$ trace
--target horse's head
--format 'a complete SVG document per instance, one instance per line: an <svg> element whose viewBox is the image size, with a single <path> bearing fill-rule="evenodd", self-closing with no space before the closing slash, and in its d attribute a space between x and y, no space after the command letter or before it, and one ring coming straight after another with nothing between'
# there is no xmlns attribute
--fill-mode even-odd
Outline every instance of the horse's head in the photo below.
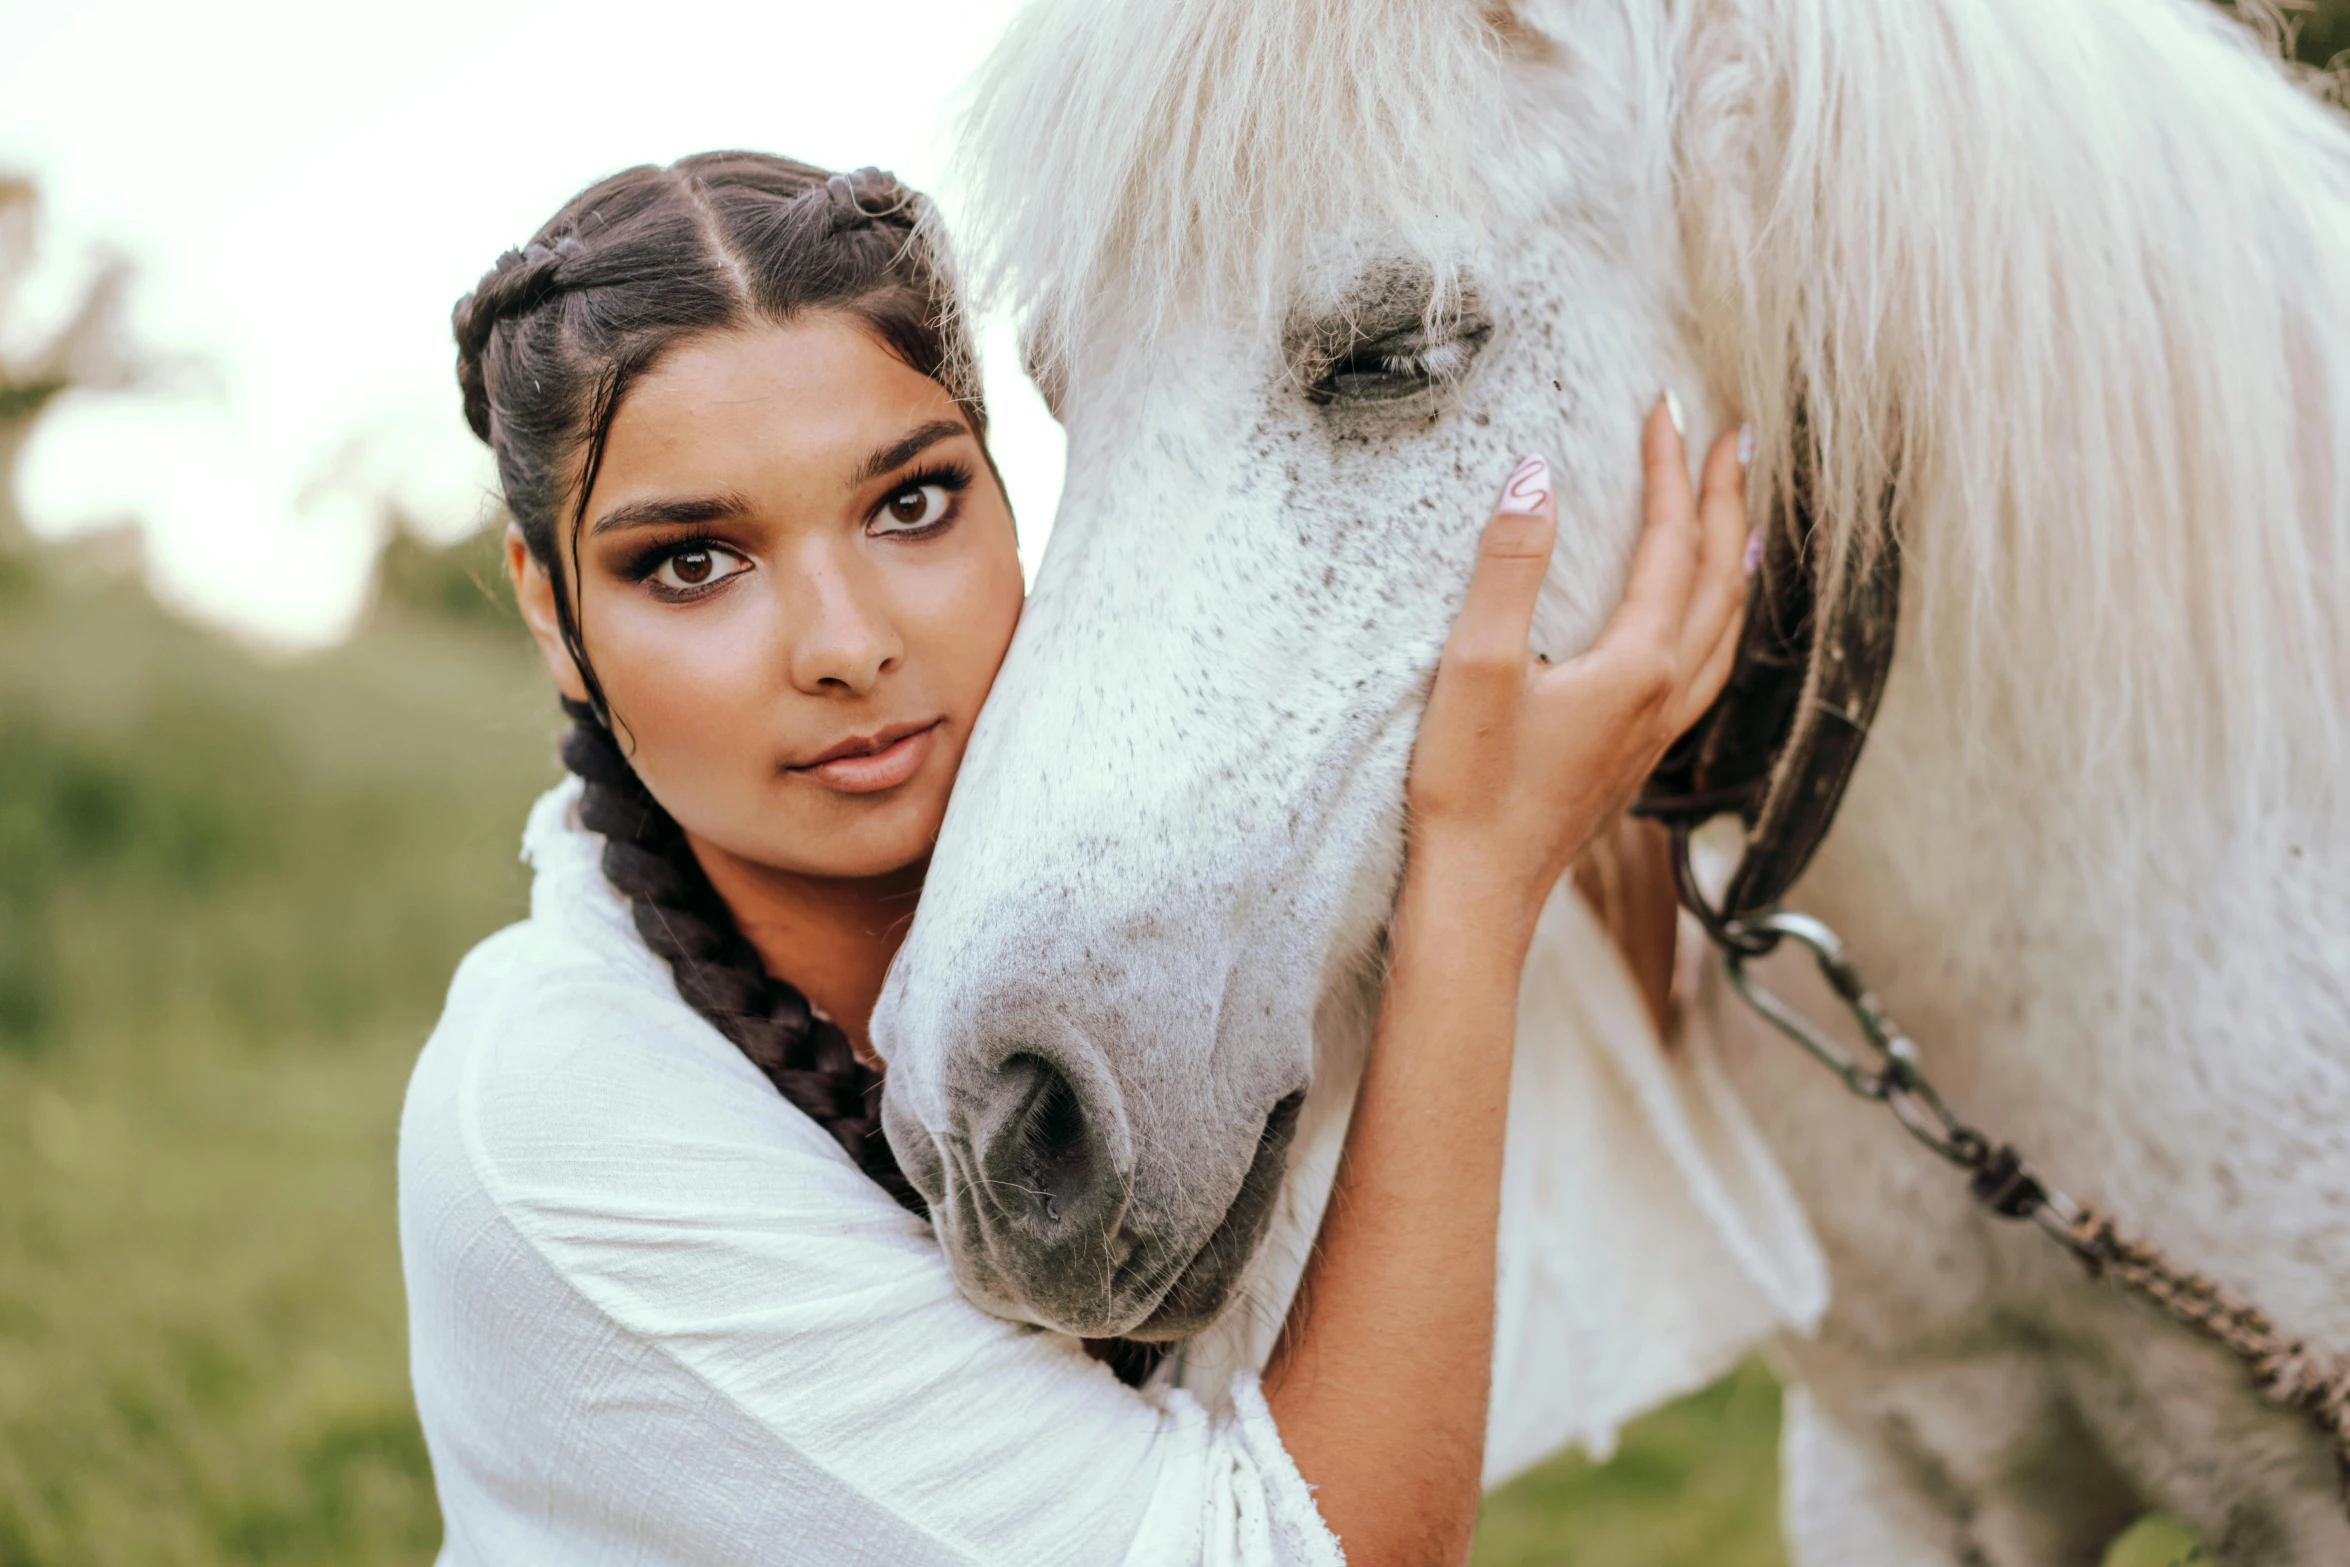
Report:
<svg viewBox="0 0 2350 1567"><path fill-rule="evenodd" d="M1584 646L1619 591L1637 520L1639 420L1665 384L1704 418L1684 318L1663 97L1663 32L1601 5L1573 42L1478 5L1101 5L1046 3L1005 47L980 125L1019 280L1033 286L1044 370L1068 429L1069 472L1051 550L964 767L919 915L875 1018L890 1064L888 1131L968 1292L1006 1314L1089 1335L1182 1336L1219 1312L1261 1236L1319 1039L1358 1042L1404 849L1403 780L1422 702L1497 485L1521 453L1545 452L1557 468L1564 523L1536 645L1564 654Z"/></svg>

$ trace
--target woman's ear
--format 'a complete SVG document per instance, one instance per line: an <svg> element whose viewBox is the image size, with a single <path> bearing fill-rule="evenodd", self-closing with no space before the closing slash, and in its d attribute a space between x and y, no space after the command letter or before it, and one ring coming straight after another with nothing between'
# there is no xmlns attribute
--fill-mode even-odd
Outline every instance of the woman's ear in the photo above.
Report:
<svg viewBox="0 0 2350 1567"><path fill-rule="evenodd" d="M517 524L510 523L504 538L506 562L517 605L561 694L575 702L587 701L586 685L563 637L550 576L529 548Z"/></svg>

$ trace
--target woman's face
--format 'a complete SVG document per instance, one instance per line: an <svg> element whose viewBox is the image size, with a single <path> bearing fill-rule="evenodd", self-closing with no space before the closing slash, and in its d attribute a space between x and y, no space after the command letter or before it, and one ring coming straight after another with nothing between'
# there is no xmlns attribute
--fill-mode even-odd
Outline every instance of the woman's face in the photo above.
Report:
<svg viewBox="0 0 2350 1567"><path fill-rule="evenodd" d="M580 633L623 743L649 790L701 845L755 866L820 877L877 877L921 862L933 844L966 741L1019 617L1024 592L1009 509L964 414L940 384L902 364L850 317L820 314L687 341L634 383L617 413L575 543ZM514 535L508 545L520 601L560 686L577 700L584 688L556 633L550 585ZM567 519L557 547L567 574L574 551Z"/></svg>

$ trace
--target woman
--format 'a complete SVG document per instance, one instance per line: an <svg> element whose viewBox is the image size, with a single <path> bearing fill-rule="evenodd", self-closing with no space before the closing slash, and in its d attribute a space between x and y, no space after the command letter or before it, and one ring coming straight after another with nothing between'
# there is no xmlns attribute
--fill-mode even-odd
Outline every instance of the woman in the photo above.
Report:
<svg viewBox="0 0 2350 1567"><path fill-rule="evenodd" d="M1129 1344L1094 1347L987 1317L963 1301L877 1126L881 1072L865 1024L913 905L961 754L1021 611L1022 577L968 354L911 194L873 170L845 177L746 153L624 172L580 194L456 310L467 417L498 457L516 595L575 723L563 752L576 777L534 809L524 846L537 872L530 917L469 955L411 1084L401 1135L401 1205L417 1393L448 1527L444 1562L1337 1562L1460 1560L1473 1529L1489 1367L1500 1156L1517 973L1543 898L1722 681L1743 595L1739 460L1725 441L1693 501L1675 428L1662 407L1648 421L1649 519L1626 602L1592 652L1551 670L1528 660L1526 631L1556 524L1548 466L1530 457L1507 479L1411 765L1412 834L1379 1030L1319 1248L1270 1364L1211 1413Z"/></svg>

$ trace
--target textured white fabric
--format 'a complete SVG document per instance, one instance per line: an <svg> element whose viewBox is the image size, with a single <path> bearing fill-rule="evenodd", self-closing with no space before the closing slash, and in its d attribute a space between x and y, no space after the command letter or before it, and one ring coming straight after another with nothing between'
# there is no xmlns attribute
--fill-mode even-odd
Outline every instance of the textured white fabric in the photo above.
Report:
<svg viewBox="0 0 2350 1567"><path fill-rule="evenodd" d="M600 841L575 824L576 784L564 784L534 808L524 847L536 870L531 915L467 957L409 1087L400 1140L400 1223L410 1305L412 1375L447 1527L441 1567L529 1564L969 1563L1285 1567L1342 1562L1255 1385L1335 1168L1344 1112L1313 1118L1248 1303L1141 1392L1125 1388L1069 1338L992 1319L963 1301L926 1226L897 1207L684 1003L599 870ZM1659 1066L1636 1091L1591 1042L1522 1040L1511 1115L1490 1476L1509 1472L1570 1438L1604 1449L1618 1419L1709 1375L1789 1311L1746 1281L1759 1232L1787 1250L1785 1223L1723 1223L1703 1194L1705 1157ZM1755 1185L1734 1104L1727 1136L1742 1187ZM1548 982L1540 943L1528 984Z"/></svg>
<svg viewBox="0 0 2350 1567"><path fill-rule="evenodd" d="M1320 1567L1342 1560L1250 1381L1215 1419L1181 1388L1128 1391L1071 1339L996 1321L962 1301L928 1231L856 1170L828 1135L783 1102L737 1050L687 1009L597 868L597 841L568 822L575 788L541 801L525 841L537 872L530 917L470 954L411 1082L400 1138L401 1231L410 1302L413 1376L447 1527L443 1567L527 1564L1046 1563Z"/></svg>

